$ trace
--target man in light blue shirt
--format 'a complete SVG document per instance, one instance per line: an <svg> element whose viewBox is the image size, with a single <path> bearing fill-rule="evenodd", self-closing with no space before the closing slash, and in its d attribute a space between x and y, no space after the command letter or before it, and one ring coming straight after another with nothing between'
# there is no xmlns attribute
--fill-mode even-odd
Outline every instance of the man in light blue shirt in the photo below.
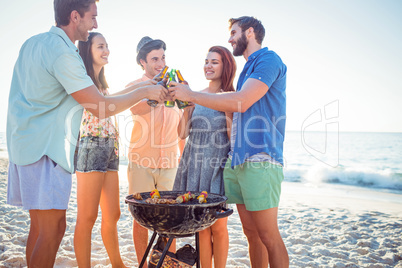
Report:
<svg viewBox="0 0 402 268"><path fill-rule="evenodd" d="M228 42L232 44L234 56L243 56L247 61L239 78L236 92L230 92L218 95L191 91L188 87L177 83L171 83L170 92L175 98L185 101L190 101L212 109L227 112L233 112L233 118L231 136L231 148L224 172L225 194L228 198L228 203L235 203L249 244L249 253L252 267L272 267L289 267L289 260L286 248L281 237L277 223L278 208L283 178L283 146L285 130L286 110L286 79L287 67L276 53L261 46L266 31L260 21L252 17L244 17L229 20L231 35Z"/></svg>
<svg viewBox="0 0 402 268"><path fill-rule="evenodd" d="M83 106L94 115L102 119L125 110L144 98L154 99L163 102L167 93L166 89L152 81L127 88L119 96L105 96L101 94L87 74L84 64L74 43L78 40L87 41L90 30L97 28L97 0L54 0L56 27L52 27L49 32L33 36L24 43L20 51L14 70L9 99L7 122L7 143L9 155L8 190L7 203L20 206L30 211L30 229L26 249L27 267L53 267L57 251L66 227L66 211L71 190L72 179L71 174L74 169L73 158L81 120Z"/></svg>

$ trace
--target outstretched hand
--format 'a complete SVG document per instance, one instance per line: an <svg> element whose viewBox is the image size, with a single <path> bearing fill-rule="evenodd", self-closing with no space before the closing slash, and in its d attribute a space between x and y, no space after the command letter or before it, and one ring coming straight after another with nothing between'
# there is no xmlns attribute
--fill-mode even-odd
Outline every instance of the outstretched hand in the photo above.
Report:
<svg viewBox="0 0 402 268"><path fill-rule="evenodd" d="M169 92L170 96L174 99L178 99L182 101L188 101L190 102L192 100L191 95L193 92L188 85L182 84L172 81L171 81L169 85Z"/></svg>
<svg viewBox="0 0 402 268"><path fill-rule="evenodd" d="M168 98L169 98L169 93L167 89L161 85L151 85L147 86L147 98L151 100L155 100L159 102L162 102Z"/></svg>
<svg viewBox="0 0 402 268"><path fill-rule="evenodd" d="M151 85L155 85L158 83L154 80L150 79L149 80L143 81L139 83L138 82L139 87L147 86Z"/></svg>

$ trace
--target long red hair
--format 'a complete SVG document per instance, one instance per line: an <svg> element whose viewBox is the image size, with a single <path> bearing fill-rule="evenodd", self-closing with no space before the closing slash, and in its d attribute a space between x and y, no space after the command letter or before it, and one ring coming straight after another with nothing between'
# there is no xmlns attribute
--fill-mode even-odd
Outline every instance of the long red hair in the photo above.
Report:
<svg viewBox="0 0 402 268"><path fill-rule="evenodd" d="M226 48L222 46L213 46L207 51L210 52L215 52L221 55L222 61L223 66L221 80L221 84L222 90L226 92L231 91L235 91L233 84L234 79L237 67L236 64L235 60L231 52Z"/></svg>

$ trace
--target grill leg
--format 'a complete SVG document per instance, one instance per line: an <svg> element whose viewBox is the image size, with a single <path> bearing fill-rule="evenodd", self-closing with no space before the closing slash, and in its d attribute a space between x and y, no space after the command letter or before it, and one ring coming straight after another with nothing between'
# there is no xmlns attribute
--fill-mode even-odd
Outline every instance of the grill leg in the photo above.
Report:
<svg viewBox="0 0 402 268"><path fill-rule="evenodd" d="M157 233L158 232L154 232L149 243L148 244L146 251L143 257L140 265L139 268L142 268L145 263L148 256L150 250L156 237Z"/></svg>
<svg viewBox="0 0 402 268"><path fill-rule="evenodd" d="M195 267L200 268L200 258L199 243L199 234L197 231L195 234L196 247L197 257L197 266Z"/></svg>
<svg viewBox="0 0 402 268"><path fill-rule="evenodd" d="M174 240L174 237L169 237L169 239L166 245L165 246L165 247L157 265L156 268L160 268L162 266L163 262L164 259L171 245L173 240Z"/></svg>

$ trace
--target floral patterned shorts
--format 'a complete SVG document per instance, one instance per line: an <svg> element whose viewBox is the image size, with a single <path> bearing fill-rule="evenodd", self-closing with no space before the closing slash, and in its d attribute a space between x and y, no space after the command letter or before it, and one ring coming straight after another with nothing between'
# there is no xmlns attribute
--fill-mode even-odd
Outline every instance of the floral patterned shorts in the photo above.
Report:
<svg viewBox="0 0 402 268"><path fill-rule="evenodd" d="M113 137L105 138L99 137L87 136L85 137L81 137L79 144L78 152L76 160L76 171L84 173L89 172L98 171L96 172L118 171L119 166L118 145L117 138Z"/></svg>

